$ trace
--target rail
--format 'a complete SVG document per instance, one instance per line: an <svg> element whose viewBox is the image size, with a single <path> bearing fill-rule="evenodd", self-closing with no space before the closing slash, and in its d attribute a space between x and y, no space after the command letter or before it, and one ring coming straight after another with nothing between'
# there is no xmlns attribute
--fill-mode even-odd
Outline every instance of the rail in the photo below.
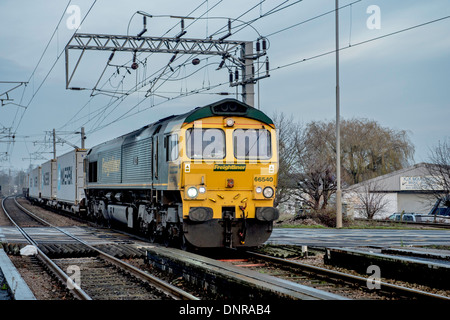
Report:
<svg viewBox="0 0 450 320"><path fill-rule="evenodd" d="M57 230L78 242L81 243L97 253L99 257L116 265L128 272L137 278L147 282L154 286L164 291L174 299L179 300L199 300L198 298L192 295L141 270L90 245L81 239L58 227L53 225L37 216L19 204L15 198L15 204L18 208L42 223ZM38 247L37 242L32 239L19 225L14 222L8 214L4 204L5 198L2 202L2 206L5 213L11 221L22 234L28 242L36 247L38 251L38 255L52 270L60 279L64 283L71 284L68 288L72 288L72 292L74 296L82 300L91 300L91 297L74 283L72 279L47 256Z"/></svg>

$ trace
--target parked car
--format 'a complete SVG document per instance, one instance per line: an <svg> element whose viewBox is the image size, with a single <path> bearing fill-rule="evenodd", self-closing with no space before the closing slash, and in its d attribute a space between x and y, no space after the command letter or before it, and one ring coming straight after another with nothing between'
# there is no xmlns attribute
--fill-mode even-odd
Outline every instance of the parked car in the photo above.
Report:
<svg viewBox="0 0 450 320"><path fill-rule="evenodd" d="M389 220L400 221L415 222L419 221L414 213L395 213L388 217Z"/></svg>

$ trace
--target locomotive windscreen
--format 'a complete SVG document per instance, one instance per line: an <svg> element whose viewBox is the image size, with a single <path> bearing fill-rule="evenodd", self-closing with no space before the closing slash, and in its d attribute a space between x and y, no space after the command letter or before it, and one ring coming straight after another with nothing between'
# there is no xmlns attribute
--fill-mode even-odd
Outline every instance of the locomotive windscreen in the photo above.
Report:
<svg viewBox="0 0 450 320"><path fill-rule="evenodd" d="M214 128L206 129L191 129L193 128L187 130L186 136L187 144L187 155L192 159L223 159L225 156L225 134L223 130Z"/></svg>

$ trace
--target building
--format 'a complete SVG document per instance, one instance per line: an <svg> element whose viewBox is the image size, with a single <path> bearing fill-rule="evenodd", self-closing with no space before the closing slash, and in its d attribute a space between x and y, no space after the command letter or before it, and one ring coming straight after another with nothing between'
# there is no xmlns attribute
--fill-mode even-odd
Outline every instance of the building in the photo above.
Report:
<svg viewBox="0 0 450 320"><path fill-rule="evenodd" d="M407 213L428 214L431 210L436 202L436 193L443 192L442 184L433 177L428 170L429 164L424 163L420 163L410 167L368 180L351 186L343 190L343 202L347 209L347 214L354 217L365 218L365 204L371 202L373 206L378 201L378 205L384 204L382 208L374 217L376 219L384 219L395 213L399 213L403 212Z"/></svg>

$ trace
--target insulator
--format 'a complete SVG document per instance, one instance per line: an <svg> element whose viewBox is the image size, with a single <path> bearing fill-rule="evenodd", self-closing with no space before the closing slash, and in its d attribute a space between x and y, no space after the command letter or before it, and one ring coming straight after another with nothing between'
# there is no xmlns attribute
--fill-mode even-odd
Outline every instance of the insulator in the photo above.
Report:
<svg viewBox="0 0 450 320"><path fill-rule="evenodd" d="M257 41L256 46L256 51L259 52L260 52L260 43L261 42Z"/></svg>
<svg viewBox="0 0 450 320"><path fill-rule="evenodd" d="M221 69L223 66L225 62L225 59L224 61L223 59L219 65L218 69Z"/></svg>
<svg viewBox="0 0 450 320"><path fill-rule="evenodd" d="M113 50L108 60L109 61L111 61L113 58L115 54L115 50L114 52Z"/></svg>
<svg viewBox="0 0 450 320"><path fill-rule="evenodd" d="M269 72L269 61L267 57L266 62L266 74L270 73Z"/></svg>
<svg viewBox="0 0 450 320"><path fill-rule="evenodd" d="M239 72L237 68L235 71L235 81L238 81L239 77Z"/></svg>
<svg viewBox="0 0 450 320"><path fill-rule="evenodd" d="M233 81L233 76L232 72L229 72L229 82L232 83Z"/></svg>
<svg viewBox="0 0 450 320"><path fill-rule="evenodd" d="M267 44L266 39L263 39L262 43L262 47L264 51L267 50Z"/></svg>

